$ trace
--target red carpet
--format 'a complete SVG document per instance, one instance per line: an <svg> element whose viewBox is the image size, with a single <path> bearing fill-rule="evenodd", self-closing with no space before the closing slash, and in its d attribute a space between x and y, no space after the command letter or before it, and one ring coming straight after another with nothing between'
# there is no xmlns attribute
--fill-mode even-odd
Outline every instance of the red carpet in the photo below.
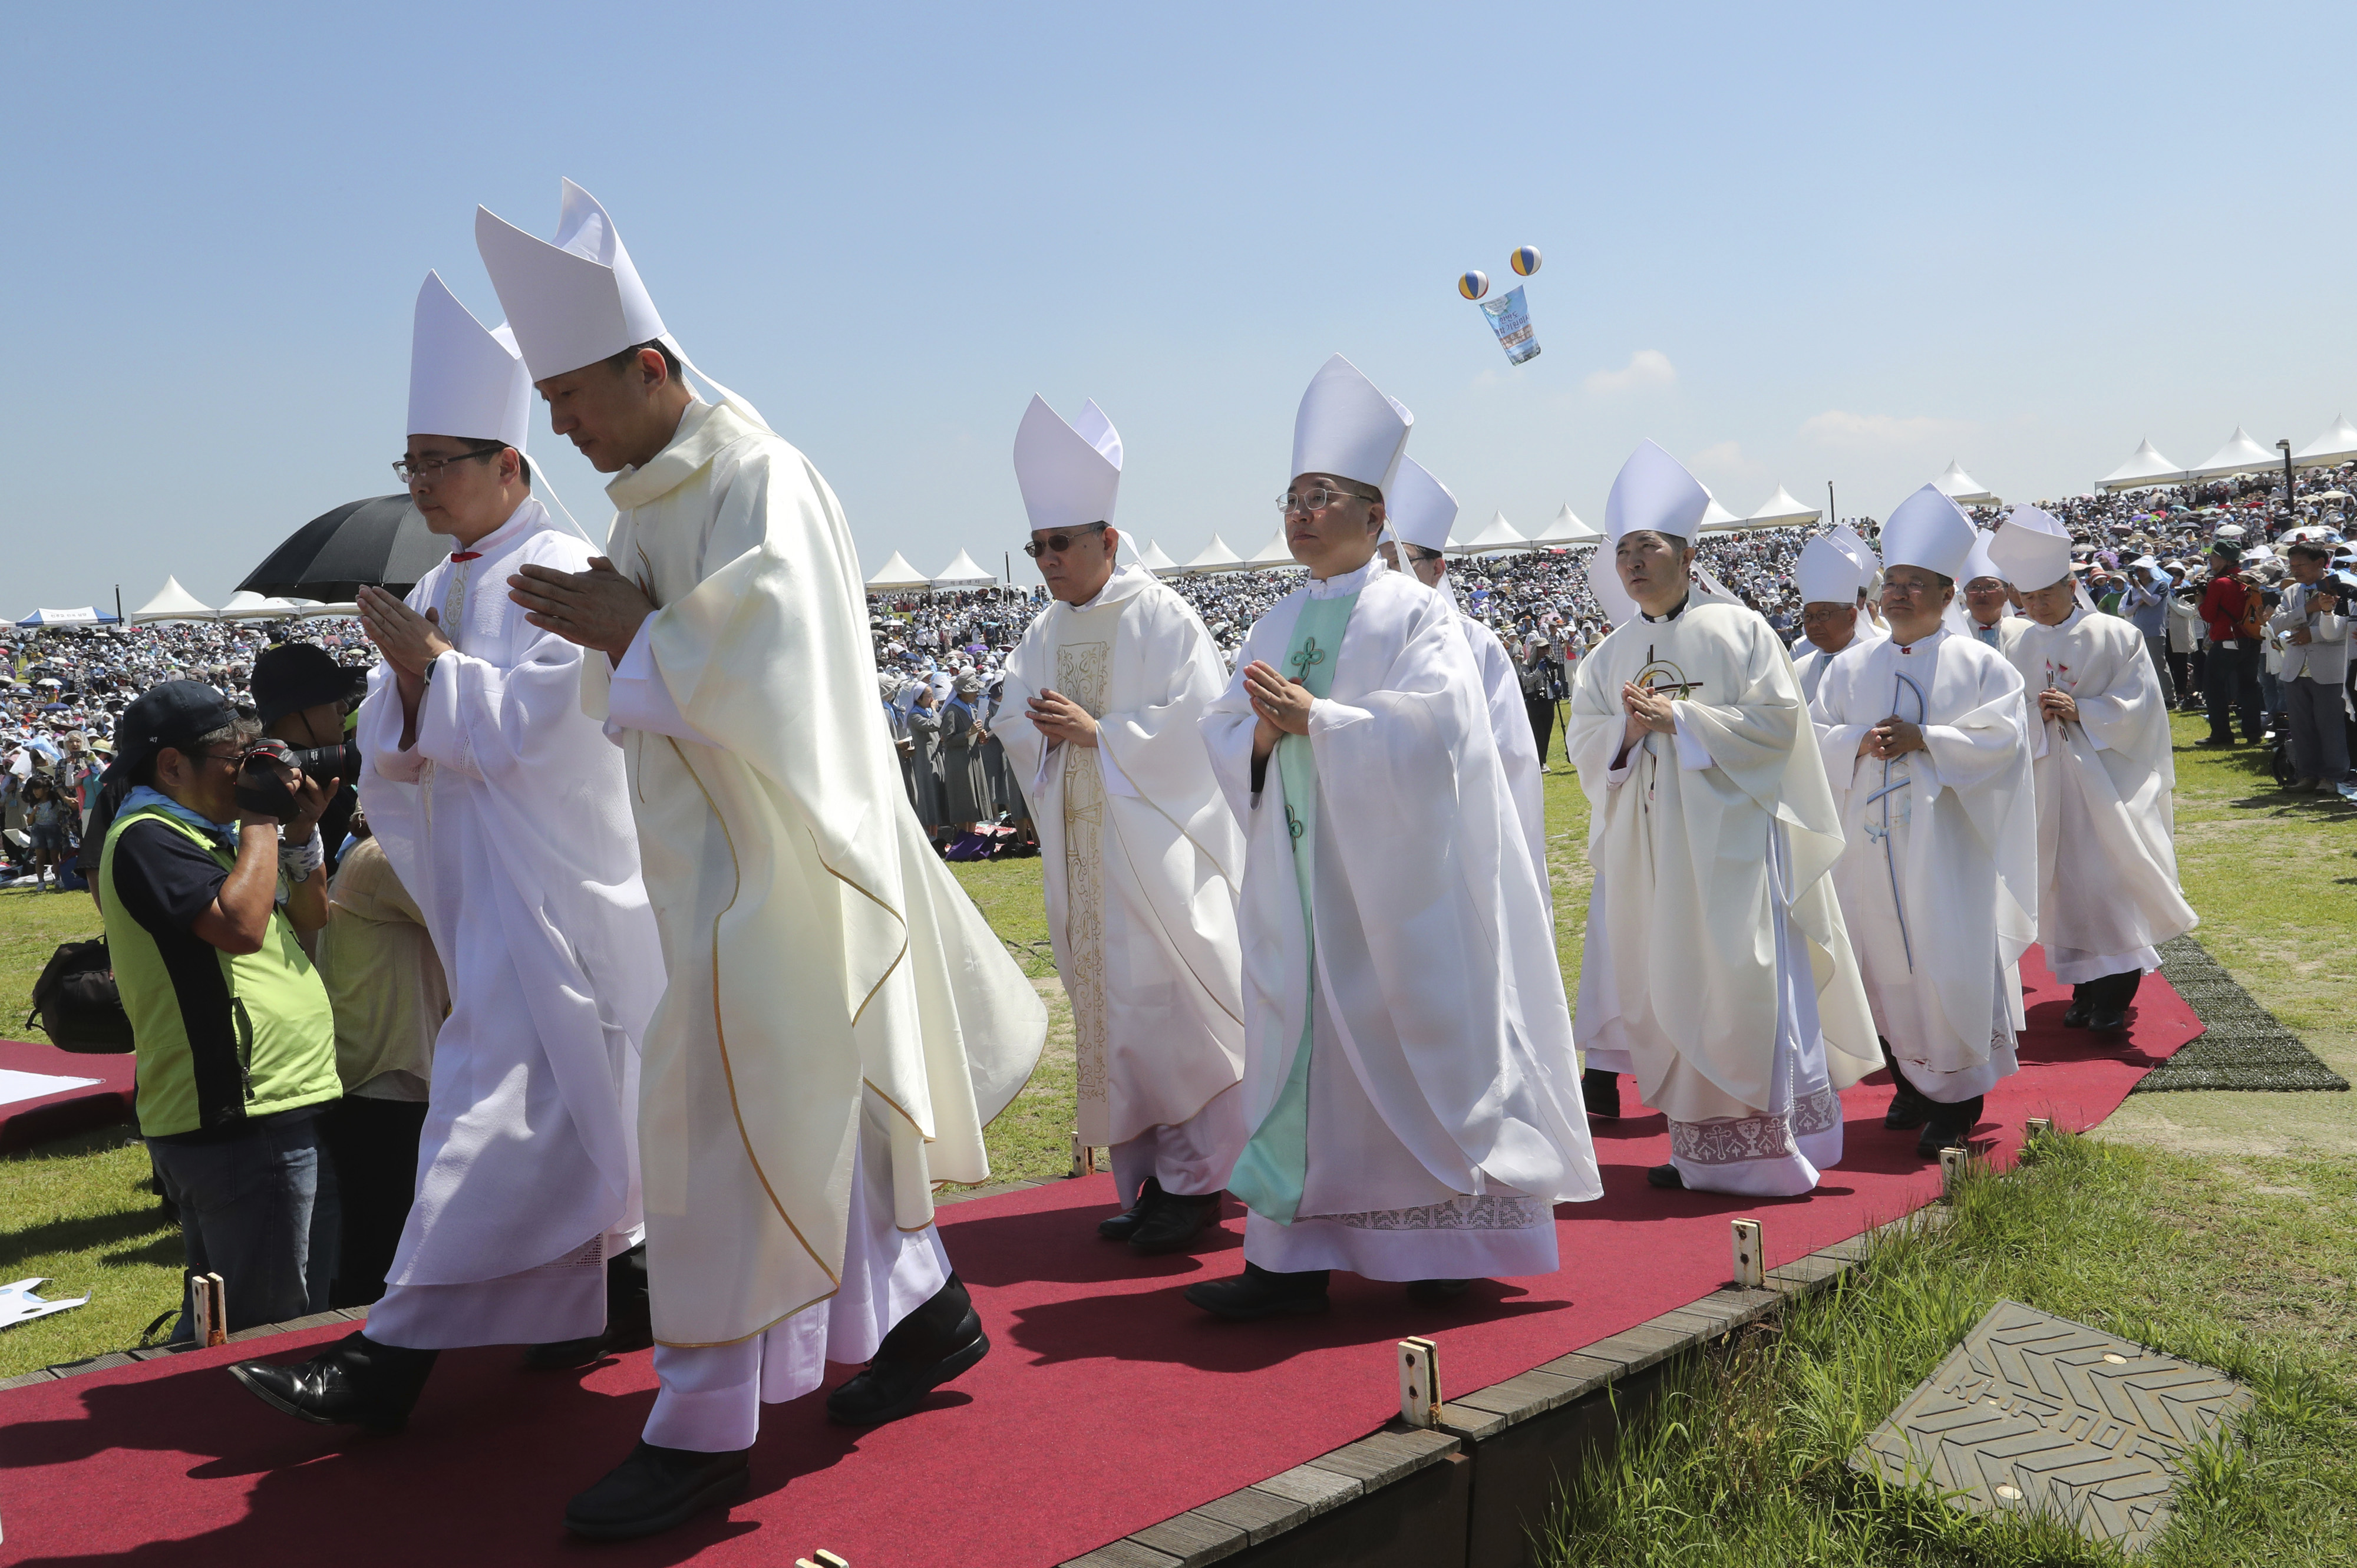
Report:
<svg viewBox="0 0 2357 1568"><path fill-rule="evenodd" d="M628 1452L653 1396L646 1353L579 1376L525 1376L510 1348L446 1354L407 1434L387 1440L304 1425L266 1410L218 1369L254 1348L230 1348L0 1393L0 1563L170 1563L171 1568L262 1568L316 1560L346 1568L414 1568L417 1563L784 1564L825 1546L863 1568L1032 1568L1053 1564L1365 1434L1397 1412L1394 1342L1413 1332L1438 1338L1446 1390L1489 1385L1710 1292L1728 1277L1728 1215L1760 1217L1773 1266L1927 1203L1939 1176L1913 1156L1914 1135L1880 1129L1889 1090L1872 1082L1848 1093L1848 1157L1808 1199L1761 1202L1648 1189L1642 1172L1668 1156L1660 1116L1625 1118L1598 1139L1608 1197L1560 1211L1564 1270L1551 1277L1485 1284L1447 1309L1411 1308L1397 1287L1337 1275L1330 1316L1260 1325L1219 1323L1183 1304L1180 1285L1241 1270L1239 1218L1217 1245L1196 1256L1144 1261L1092 1235L1113 1197L1105 1176L952 1206L942 1212L948 1249L978 1297L995 1353L913 1418L862 1435L825 1424L817 1396L768 1411L749 1500L651 1542L596 1549L566 1539L558 1523L564 1501ZM2103 1120L2146 1070L2201 1031L2190 1009L2156 976L2145 983L2130 1044L2105 1050L2056 1023L2067 997L2033 952L2024 970L2033 987L2020 1072L1990 1096L1982 1131L2008 1160L2026 1114L2077 1130ZM332 1334L263 1342L274 1359Z"/></svg>
<svg viewBox="0 0 2357 1568"><path fill-rule="evenodd" d="M134 1120L135 1057L130 1054L89 1054L67 1052L50 1046L15 1041L0 1041L0 1069L61 1077L96 1079L98 1083L0 1106L0 1152L13 1151L89 1128Z"/></svg>

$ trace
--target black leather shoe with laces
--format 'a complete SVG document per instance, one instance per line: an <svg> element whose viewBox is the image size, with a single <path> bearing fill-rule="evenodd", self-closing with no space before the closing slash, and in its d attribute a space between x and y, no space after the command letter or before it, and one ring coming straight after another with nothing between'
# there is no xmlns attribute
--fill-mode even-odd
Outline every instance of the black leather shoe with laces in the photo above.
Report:
<svg viewBox="0 0 2357 1568"><path fill-rule="evenodd" d="M1100 1238L1111 1240L1126 1240L1140 1226L1163 1197L1157 1178L1148 1176L1137 1194L1135 1202L1124 1212L1100 1221L1097 1230Z"/></svg>
<svg viewBox="0 0 2357 1568"><path fill-rule="evenodd" d="M382 1434L400 1431L414 1406L439 1352L380 1345L356 1331L308 1360L292 1365L251 1361L233 1364L228 1370L246 1388L272 1407L316 1424L350 1424Z"/></svg>
<svg viewBox="0 0 2357 1568"><path fill-rule="evenodd" d="M830 1419L844 1425L876 1425L910 1413L933 1389L969 1369L986 1355L991 1345L963 1285L953 1273L940 1292L894 1326L879 1347L876 1359L829 1395L825 1406Z"/></svg>
<svg viewBox="0 0 2357 1568"><path fill-rule="evenodd" d="M1220 1210L1220 1194L1189 1196L1163 1193L1154 1209L1128 1238L1129 1249L1141 1255L1158 1255L1185 1250L1204 1229L1216 1224Z"/></svg>
<svg viewBox="0 0 2357 1568"><path fill-rule="evenodd" d="M627 1540L651 1535L677 1526L707 1508L724 1505L743 1495L749 1486L748 1449L715 1453L662 1447L640 1441L624 1462L567 1504L564 1518L565 1528L576 1534L596 1540Z"/></svg>
<svg viewBox="0 0 2357 1568"><path fill-rule="evenodd" d="M1243 1274L1228 1279L1200 1283L1188 1287L1182 1294L1189 1303L1227 1319L1249 1321L1274 1316L1319 1313L1329 1309L1329 1270L1278 1273L1247 1262Z"/></svg>

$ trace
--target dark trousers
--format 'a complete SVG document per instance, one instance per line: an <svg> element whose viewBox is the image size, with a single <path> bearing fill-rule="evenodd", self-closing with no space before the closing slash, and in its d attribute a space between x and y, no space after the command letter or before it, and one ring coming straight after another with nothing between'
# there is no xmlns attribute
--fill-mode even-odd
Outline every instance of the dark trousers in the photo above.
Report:
<svg viewBox="0 0 2357 1568"><path fill-rule="evenodd" d="M2167 657L2178 701L2190 706L2199 688L2192 653L2170 651Z"/></svg>
<svg viewBox="0 0 2357 1568"><path fill-rule="evenodd" d="M2230 738L2233 726L2231 714L2239 711L2246 744L2259 744L2263 736L2260 676L2264 667L2264 650L2252 639L2232 649L2213 645L2208 650L2204 689L2212 738Z"/></svg>
<svg viewBox="0 0 2357 1568"><path fill-rule="evenodd" d="M2320 682L2300 676L2280 683L2298 776L2339 785L2350 772L2341 684Z"/></svg>
<svg viewBox="0 0 2357 1568"><path fill-rule="evenodd" d="M179 1214L187 1271L222 1275L228 1326L231 1331L296 1318L325 1308L325 1281L310 1281L316 1212L322 1172L316 1116L291 1113L296 1118L271 1117L234 1139L205 1144L147 1143L156 1171ZM170 1338L185 1340L193 1335L193 1316L184 1289L182 1312ZM322 1247L333 1247L331 1238L320 1237Z"/></svg>
<svg viewBox="0 0 2357 1568"><path fill-rule="evenodd" d="M1539 758L1543 765L1546 762L1555 725L1555 704L1553 701L1537 701L1526 699L1526 709L1532 724Z"/></svg>
<svg viewBox="0 0 2357 1568"><path fill-rule="evenodd" d="M339 1262L328 1291L329 1307L371 1305L384 1294L385 1280L413 1203L421 1136L428 1108L425 1102L347 1096L321 1117L321 1135L334 1167L340 1203Z"/></svg>
<svg viewBox="0 0 2357 1568"><path fill-rule="evenodd" d="M2139 988L2143 976L2142 970L2132 970L2104 976L2095 981L2073 984L2073 1001L2086 1003L2093 1011L2124 1010L2131 1004Z"/></svg>

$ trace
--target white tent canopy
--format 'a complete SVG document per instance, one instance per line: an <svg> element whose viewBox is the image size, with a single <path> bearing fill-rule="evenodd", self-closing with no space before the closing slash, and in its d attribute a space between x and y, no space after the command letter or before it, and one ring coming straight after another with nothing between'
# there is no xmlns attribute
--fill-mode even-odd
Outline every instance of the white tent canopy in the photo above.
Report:
<svg viewBox="0 0 2357 1568"><path fill-rule="evenodd" d="M129 618L135 624L170 620L215 619L216 612L198 600L178 583L176 576L167 576L167 583L145 604L132 613Z"/></svg>
<svg viewBox="0 0 2357 1568"><path fill-rule="evenodd" d="M287 599L264 597L250 590L240 590L216 612L222 619L274 619L294 618L301 614L305 607Z"/></svg>
<svg viewBox="0 0 2357 1568"><path fill-rule="evenodd" d="M1748 527L1761 528L1815 524L1822 516L1822 510L1805 507L1789 493L1780 483L1771 497L1745 520Z"/></svg>
<svg viewBox="0 0 2357 1568"><path fill-rule="evenodd" d="M2302 467L2325 466L2357 460L2357 425L2352 425L2344 415L2336 415L2332 426L2293 456L2294 464Z"/></svg>
<svg viewBox="0 0 2357 1568"><path fill-rule="evenodd" d="M1156 576L1173 575L1181 569L1166 553L1160 551L1157 543L1149 541L1143 551L1138 554L1135 564Z"/></svg>
<svg viewBox="0 0 2357 1568"><path fill-rule="evenodd" d="M1529 542L1536 545L1559 547L1598 543L1602 538L1601 532L1577 518L1566 501L1547 528L1531 537Z"/></svg>
<svg viewBox="0 0 2357 1568"><path fill-rule="evenodd" d="M996 575L987 571L973 560L968 553L962 549L954 559L941 573L931 579L931 585L936 588L980 587L995 585L997 581Z"/></svg>
<svg viewBox="0 0 2357 1568"><path fill-rule="evenodd" d="M1983 487L1962 469L1960 462L1953 457L1948 468L1932 482L1937 489L1960 506L1992 506L1998 503L1999 498Z"/></svg>
<svg viewBox="0 0 2357 1568"><path fill-rule="evenodd" d="M866 587L872 592L930 588L931 581L919 572L896 549L884 565L866 580Z"/></svg>
<svg viewBox="0 0 2357 1568"><path fill-rule="evenodd" d="M2098 482L2096 488L2105 492L2170 486L2182 482L2187 472L2157 451L2148 439L2143 439L2129 459Z"/></svg>
<svg viewBox="0 0 2357 1568"><path fill-rule="evenodd" d="M85 607L62 608L38 607L29 616L16 622L16 626L29 628L50 627L83 627L117 624L118 618L111 614L102 614L94 607Z"/></svg>
<svg viewBox="0 0 2357 1568"><path fill-rule="evenodd" d="M1531 547L1532 542L1522 534L1505 519L1501 510L1497 510L1489 523L1470 537L1449 544L1447 553L1460 554L1484 554L1527 549Z"/></svg>
<svg viewBox="0 0 2357 1568"><path fill-rule="evenodd" d="M1243 562L1244 568L1254 570L1297 569L1301 565L1290 550L1284 527L1280 523L1271 542Z"/></svg>
<svg viewBox="0 0 2357 1568"><path fill-rule="evenodd" d="M1708 501L1696 532L1702 533L1721 532L1741 531L1754 526L1749 520L1736 516L1722 505L1705 487Z"/></svg>
<svg viewBox="0 0 2357 1568"><path fill-rule="evenodd" d="M1217 573L1246 569L1245 563L1228 547L1219 534L1215 532L1210 543L1182 568L1186 573Z"/></svg>
<svg viewBox="0 0 2357 1568"><path fill-rule="evenodd" d="M2265 471L2280 464L2283 456L2279 451L2262 446L2247 435L2246 431L2238 424L2230 440L2200 467L2191 471L2191 477L2198 480Z"/></svg>

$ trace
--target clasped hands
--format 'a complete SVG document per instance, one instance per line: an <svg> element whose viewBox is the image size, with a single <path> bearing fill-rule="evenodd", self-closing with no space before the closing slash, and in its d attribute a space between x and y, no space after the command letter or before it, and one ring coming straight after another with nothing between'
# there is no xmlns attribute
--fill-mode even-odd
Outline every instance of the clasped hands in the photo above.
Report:
<svg viewBox="0 0 2357 1568"><path fill-rule="evenodd" d="M1302 682L1286 679L1275 668L1263 660L1255 660L1244 670L1243 687L1257 719L1254 740L1254 757L1266 757L1285 735L1306 736L1315 698Z"/></svg>
<svg viewBox="0 0 2357 1568"><path fill-rule="evenodd" d="M1926 749L1921 726L1893 715L1868 728L1861 739L1857 755L1869 756L1881 760L1892 760L1913 751Z"/></svg>
<svg viewBox="0 0 2357 1568"><path fill-rule="evenodd" d="M2079 714L2074 699L2070 693L2059 689L2049 689L2040 693L2039 701L2041 721L2054 721L2067 724L2079 722Z"/></svg>
<svg viewBox="0 0 2357 1568"><path fill-rule="evenodd" d="M1076 701L1049 687L1028 699L1028 715L1034 725L1050 743L1068 743L1092 748L1098 745L1098 722Z"/></svg>
<svg viewBox="0 0 2357 1568"><path fill-rule="evenodd" d="M610 559L595 555L584 573L568 573L536 564L526 564L508 579L511 599L526 610L526 622L583 647L604 652L617 664L627 651L643 622L657 608L645 590L618 572Z"/></svg>

